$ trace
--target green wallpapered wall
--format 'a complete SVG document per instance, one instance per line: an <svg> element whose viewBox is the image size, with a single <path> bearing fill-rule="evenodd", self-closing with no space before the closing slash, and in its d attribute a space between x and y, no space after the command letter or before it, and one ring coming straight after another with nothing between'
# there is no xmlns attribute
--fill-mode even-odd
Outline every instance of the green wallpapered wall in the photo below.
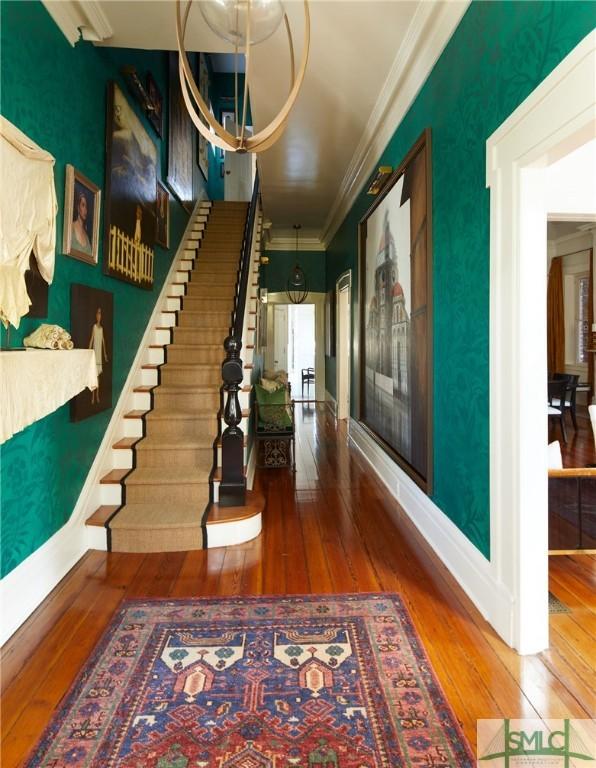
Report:
<svg viewBox="0 0 596 768"><path fill-rule="evenodd" d="M573 48L594 28L595 14L594 2L473 2L408 113L377 163L396 166L426 126L432 129L434 337L434 483L433 500L486 557L490 557L489 476L489 193L485 186L485 141L494 131ZM371 201L361 194L327 250L327 288L334 286L336 278L347 269L353 269L353 295L357 298L357 225ZM335 359L326 359L327 390L335 396ZM356 370L352 377L352 403L355 408ZM353 328L357 327L358 304L353 302Z"/></svg>
<svg viewBox="0 0 596 768"><path fill-rule="evenodd" d="M106 83L110 79L119 79L119 67L132 63L142 75L151 70L167 104L167 57L165 53L96 48L85 42L71 47L40 2L1 2L0 11L1 113L56 158L55 185L59 205L55 278L49 290L48 320L24 320L11 337L12 347L41 322L52 322L70 328L70 286L74 281L114 292L113 404L116 403L188 217L172 196L171 203L170 251L156 247L154 289L149 292L103 275L101 263L95 268L61 254L65 164L69 162L104 189ZM110 410L78 423L70 423L67 405L13 437L0 448L1 520L2 527L1 576L7 574L68 521L112 414ZM167 134L161 143L141 115L153 140L159 145L163 179L167 172ZM201 175L195 163L195 194L201 193Z"/></svg>
<svg viewBox="0 0 596 768"><path fill-rule="evenodd" d="M268 251L264 254L269 258L269 264L261 267L260 274L260 285L272 292L278 292L287 290L287 282L291 271L296 263L296 250L288 251ZM325 262L325 251L298 251L298 262L307 277L309 291L318 292L324 292L326 283Z"/></svg>

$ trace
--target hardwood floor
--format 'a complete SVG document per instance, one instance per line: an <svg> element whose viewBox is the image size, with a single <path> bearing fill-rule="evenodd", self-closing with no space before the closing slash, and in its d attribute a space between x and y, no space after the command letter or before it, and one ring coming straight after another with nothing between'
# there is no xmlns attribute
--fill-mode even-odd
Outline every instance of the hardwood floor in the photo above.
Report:
<svg viewBox="0 0 596 768"><path fill-rule="evenodd" d="M474 747L477 717L593 717L596 711L596 680L594 651L596 635L596 557L575 555L550 558L550 589L571 611L551 617L551 650L531 657L520 657L502 643L435 556L359 454L348 442L345 425L337 425L329 412L311 403L298 406L297 476L283 470L262 471L257 480L267 499L262 535L257 540L238 547L159 555L88 553L2 649L2 767L18 766L32 748L123 598L152 596L173 597L213 595L367 591L396 591L403 597L447 696Z"/></svg>
<svg viewBox="0 0 596 768"><path fill-rule="evenodd" d="M578 406L577 418L578 430L574 429L570 416L566 416L567 443L563 442L560 428L556 422L549 420L549 443L557 439L560 443L564 468L585 467L591 464L596 464L596 455L593 431L586 406Z"/></svg>

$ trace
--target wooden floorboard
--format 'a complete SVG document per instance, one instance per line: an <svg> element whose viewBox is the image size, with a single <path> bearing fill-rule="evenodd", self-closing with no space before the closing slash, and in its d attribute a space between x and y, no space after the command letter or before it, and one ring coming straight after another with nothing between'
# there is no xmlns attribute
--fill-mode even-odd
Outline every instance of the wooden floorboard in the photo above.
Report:
<svg viewBox="0 0 596 768"><path fill-rule="evenodd" d="M297 473L281 470L260 471L256 487L266 496L262 535L253 541L237 547L159 555L88 553L2 649L2 768L18 766L30 751L124 598L317 593L383 591L396 591L402 596L446 695L473 746L478 717L587 717L595 714L596 557L587 554L550 557L550 589L571 611L551 617L551 649L535 656L521 657L506 646L496 635L383 486L359 452L349 445L345 424L337 424L329 411L309 404L298 405ZM577 434L567 450L567 458L588 456L591 449L585 433L582 449Z"/></svg>

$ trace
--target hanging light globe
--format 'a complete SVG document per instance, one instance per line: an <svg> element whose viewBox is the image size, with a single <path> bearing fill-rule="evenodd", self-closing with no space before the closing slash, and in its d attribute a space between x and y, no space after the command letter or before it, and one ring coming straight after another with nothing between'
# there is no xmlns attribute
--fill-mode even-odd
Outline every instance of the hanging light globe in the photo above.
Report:
<svg viewBox="0 0 596 768"><path fill-rule="evenodd" d="M294 304L300 304L305 301L309 293L306 275L296 260L296 264L292 270L287 281L287 294L290 301ZM294 229L296 233L296 259L298 258L298 235L302 225L294 225Z"/></svg>
<svg viewBox="0 0 596 768"><path fill-rule="evenodd" d="M294 46L289 21L280 0L198 0L203 19L216 35L232 43L236 54L243 52L245 57L244 96L242 114L239 108L239 93L234 94L236 135L229 132L213 115L208 104L197 86L185 46L185 38L193 1L175 0L176 12L176 29L179 57L179 73L183 100L193 123L201 135L214 146L226 151L242 153L249 152L255 153L264 151L272 146L282 135L286 127L289 115L296 101L305 76L310 47L310 16L308 0L302 0L304 12L304 36L300 62L297 68L294 59ZM283 22L287 33L290 69L289 92L277 115L268 124L253 135L249 135L246 130L248 91L251 67L251 46L268 39ZM271 67L278 66L279 62L273 61Z"/></svg>
<svg viewBox="0 0 596 768"><path fill-rule="evenodd" d="M250 14L249 37L249 44L253 45L264 41L273 35L282 22L284 15L284 10L281 0L199 0L199 6L204 19L213 32L221 38L238 47L247 47L247 22Z"/></svg>

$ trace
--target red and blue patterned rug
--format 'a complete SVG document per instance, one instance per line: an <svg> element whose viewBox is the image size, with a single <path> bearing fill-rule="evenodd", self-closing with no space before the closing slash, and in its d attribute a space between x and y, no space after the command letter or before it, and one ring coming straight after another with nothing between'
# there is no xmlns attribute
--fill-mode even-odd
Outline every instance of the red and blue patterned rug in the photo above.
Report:
<svg viewBox="0 0 596 768"><path fill-rule="evenodd" d="M392 593L309 596L130 601L123 604L27 763L28 768L357 768L472 766L475 760L440 687L401 599Z"/></svg>

